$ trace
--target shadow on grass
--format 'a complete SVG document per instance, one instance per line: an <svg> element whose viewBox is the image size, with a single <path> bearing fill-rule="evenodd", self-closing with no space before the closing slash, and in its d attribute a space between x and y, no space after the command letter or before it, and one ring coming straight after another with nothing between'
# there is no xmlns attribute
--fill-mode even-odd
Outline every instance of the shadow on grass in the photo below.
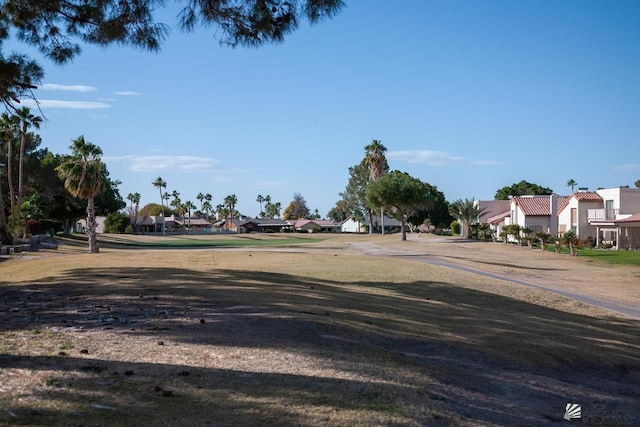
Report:
<svg viewBox="0 0 640 427"><path fill-rule="evenodd" d="M316 375L204 367L201 359L185 365L137 362L130 363L68 357L4 355L0 360L0 367L39 370L59 369L82 373L82 367L91 362L106 368L90 380L80 375L70 385L54 391L52 398L85 403L95 391L96 382L103 385L99 392L125 403L126 411L113 414L115 424L128 414L154 414L152 425L165 418L175 425L216 423L220 425L400 424L462 424L471 422L528 425L561 421L566 401L601 401L631 409L638 420L640 411L634 404L640 395L639 322L616 317L606 318L590 317L436 281L423 280L398 284L365 281L347 282L268 272L218 269L206 272L177 268L105 268L71 270L51 281L20 285L0 282L0 332L34 329L68 331L105 331L124 338L137 337L141 343L158 340L177 345L283 351L313 359ZM178 389L174 400L163 399L149 388L168 385ZM336 410L356 413L355 422L336 421ZM125 380L120 376L124 368L139 373ZM188 379L173 376L184 369L192 373ZM343 373L343 379L326 372ZM281 365L263 369L283 369Z"/></svg>

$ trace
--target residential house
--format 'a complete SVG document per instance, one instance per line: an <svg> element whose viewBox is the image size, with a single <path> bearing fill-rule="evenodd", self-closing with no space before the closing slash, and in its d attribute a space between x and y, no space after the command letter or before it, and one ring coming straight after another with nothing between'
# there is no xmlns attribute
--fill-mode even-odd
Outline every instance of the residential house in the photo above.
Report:
<svg viewBox="0 0 640 427"><path fill-rule="evenodd" d="M221 230L240 233L257 232L282 232L291 231L291 225L281 219L257 218L251 218L243 217L241 218L226 219L224 223L220 225Z"/></svg>
<svg viewBox="0 0 640 427"><path fill-rule="evenodd" d="M558 231L559 235L563 235L566 231L571 230L575 231L577 236L581 238L592 238L595 242L596 234L596 227L588 222L587 210L600 208L603 204L603 199L598 193L589 191L585 189L581 189L569 197L567 203L558 210Z"/></svg>
<svg viewBox="0 0 640 427"><path fill-rule="evenodd" d="M528 228L532 230L534 235L539 232L544 232L553 235L558 235L558 226L557 213L568 203L569 197L554 194L550 195L529 195L512 197L510 205L510 216L505 219L505 225L516 224L523 228Z"/></svg>
<svg viewBox="0 0 640 427"><path fill-rule="evenodd" d="M73 232L78 233L86 233L86 218L80 218L76 223L73 228ZM106 216L95 216L96 226L96 233L104 233L104 231Z"/></svg>
<svg viewBox="0 0 640 427"><path fill-rule="evenodd" d="M593 238L597 247L612 247L616 249L640 249L640 188L619 187L617 188L599 189L592 193L584 188L569 196L534 196L530 195L514 197L509 202L509 210L481 220L489 223L496 236L507 225L514 224L532 229L534 234L541 231L557 236L563 235L566 231L573 230L579 238Z"/></svg>
<svg viewBox="0 0 640 427"><path fill-rule="evenodd" d="M348 219L341 224L341 231L348 233L368 233L370 223L368 215L361 220ZM396 232L400 230L401 224L397 219L384 215L384 229L385 233ZM373 215L373 231L377 233L381 231L382 225L382 217Z"/></svg>
<svg viewBox="0 0 640 427"><path fill-rule="evenodd" d="M618 249L640 249L640 189L636 188L618 187L619 188L599 189L595 192L602 197L603 202L600 208L587 209L587 222L596 228L596 245L600 247L606 245Z"/></svg>
<svg viewBox="0 0 640 427"><path fill-rule="evenodd" d="M510 200L492 200L484 201L480 200L476 201L478 208L483 212L477 220L476 224L489 224L489 219L502 214L510 212Z"/></svg>
<svg viewBox="0 0 640 427"><path fill-rule="evenodd" d="M289 220L288 223L291 224L292 228L300 232L329 232L331 233L340 232L342 226L341 224L337 224L329 220L321 219L316 219L312 220L308 219L303 219L301 220Z"/></svg>
<svg viewBox="0 0 640 427"><path fill-rule="evenodd" d="M211 231L212 223L204 218L196 216L177 216L173 215L167 218L167 222L174 222L178 228L199 231Z"/></svg>

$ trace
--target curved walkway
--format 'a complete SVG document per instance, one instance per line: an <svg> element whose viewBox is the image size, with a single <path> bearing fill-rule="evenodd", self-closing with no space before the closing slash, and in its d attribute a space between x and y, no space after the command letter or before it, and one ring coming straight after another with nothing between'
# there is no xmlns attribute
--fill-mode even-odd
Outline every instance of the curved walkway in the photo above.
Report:
<svg viewBox="0 0 640 427"><path fill-rule="evenodd" d="M353 243L352 246L368 255L396 257L418 262L425 263L472 273L517 284L550 292L570 298L580 302L625 315L632 318L640 320L640 307L619 303L604 299L568 291L547 286L540 284L486 271L481 269L470 267L454 261L450 261L442 259L447 257L432 256L432 255L421 253L413 253L395 248L389 248L369 242Z"/></svg>

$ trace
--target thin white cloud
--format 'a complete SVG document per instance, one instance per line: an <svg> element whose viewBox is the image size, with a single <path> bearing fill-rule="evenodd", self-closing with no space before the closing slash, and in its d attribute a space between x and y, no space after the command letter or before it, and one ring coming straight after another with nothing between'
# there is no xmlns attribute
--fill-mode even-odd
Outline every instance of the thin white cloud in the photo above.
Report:
<svg viewBox="0 0 640 427"><path fill-rule="evenodd" d="M116 94L114 95L123 96L136 96L140 95L140 93L133 91L117 91L112 93Z"/></svg>
<svg viewBox="0 0 640 427"><path fill-rule="evenodd" d="M614 169L619 170L635 170L640 169L640 164L626 164L622 165L619 165L614 167Z"/></svg>
<svg viewBox="0 0 640 427"><path fill-rule="evenodd" d="M435 166L449 165L450 164L465 162L465 158L450 155L444 152L428 150L410 150L406 151L396 151L390 152L386 155L389 159L405 161L411 163L420 163Z"/></svg>
<svg viewBox="0 0 640 427"><path fill-rule="evenodd" d="M45 90L64 91L81 92L92 92L98 89L92 86L82 85L66 85L47 83L37 87L38 89Z"/></svg>
<svg viewBox="0 0 640 427"><path fill-rule="evenodd" d="M102 109L111 108L111 105L103 102L81 101L73 101L51 100L40 99L37 103L33 100L23 100L24 105L34 108L51 109L77 109L81 110Z"/></svg>
<svg viewBox="0 0 640 427"><path fill-rule="evenodd" d="M123 156L121 157L105 157L105 161L123 161L129 164L128 169L135 172L202 172L221 171L218 160L212 158L189 156Z"/></svg>
<svg viewBox="0 0 640 427"><path fill-rule="evenodd" d="M443 166L455 164L466 164L476 166L491 166L502 165L502 162L493 160L472 160L462 157L452 155L442 151L426 150L409 150L405 151L394 151L388 152L387 157L389 159L403 161L410 163L425 164L432 166Z"/></svg>

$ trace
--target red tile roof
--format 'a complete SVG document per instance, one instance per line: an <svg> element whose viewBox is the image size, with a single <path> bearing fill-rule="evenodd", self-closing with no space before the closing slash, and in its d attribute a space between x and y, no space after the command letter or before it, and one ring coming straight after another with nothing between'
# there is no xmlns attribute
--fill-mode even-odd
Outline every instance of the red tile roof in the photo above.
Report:
<svg viewBox="0 0 640 427"><path fill-rule="evenodd" d="M578 193L574 193L571 197L575 197L577 200L582 201L603 201L602 197L598 194L594 192L576 192Z"/></svg>
<svg viewBox="0 0 640 427"><path fill-rule="evenodd" d="M579 192L567 197L563 197L563 201L558 200L558 208L557 210L558 214L565 209L571 199L572 198L576 198L580 202L602 202L602 197L598 194L594 192Z"/></svg>
<svg viewBox="0 0 640 427"><path fill-rule="evenodd" d="M551 214L550 202L551 196L537 196L527 197L519 196L512 199L520 208L525 215L532 216L545 216ZM563 196L557 196L557 204L556 213L560 211L569 202L569 197Z"/></svg>
<svg viewBox="0 0 640 427"><path fill-rule="evenodd" d="M640 222L640 213L637 213L627 218L614 221L614 223L618 224L619 223L623 223Z"/></svg>

